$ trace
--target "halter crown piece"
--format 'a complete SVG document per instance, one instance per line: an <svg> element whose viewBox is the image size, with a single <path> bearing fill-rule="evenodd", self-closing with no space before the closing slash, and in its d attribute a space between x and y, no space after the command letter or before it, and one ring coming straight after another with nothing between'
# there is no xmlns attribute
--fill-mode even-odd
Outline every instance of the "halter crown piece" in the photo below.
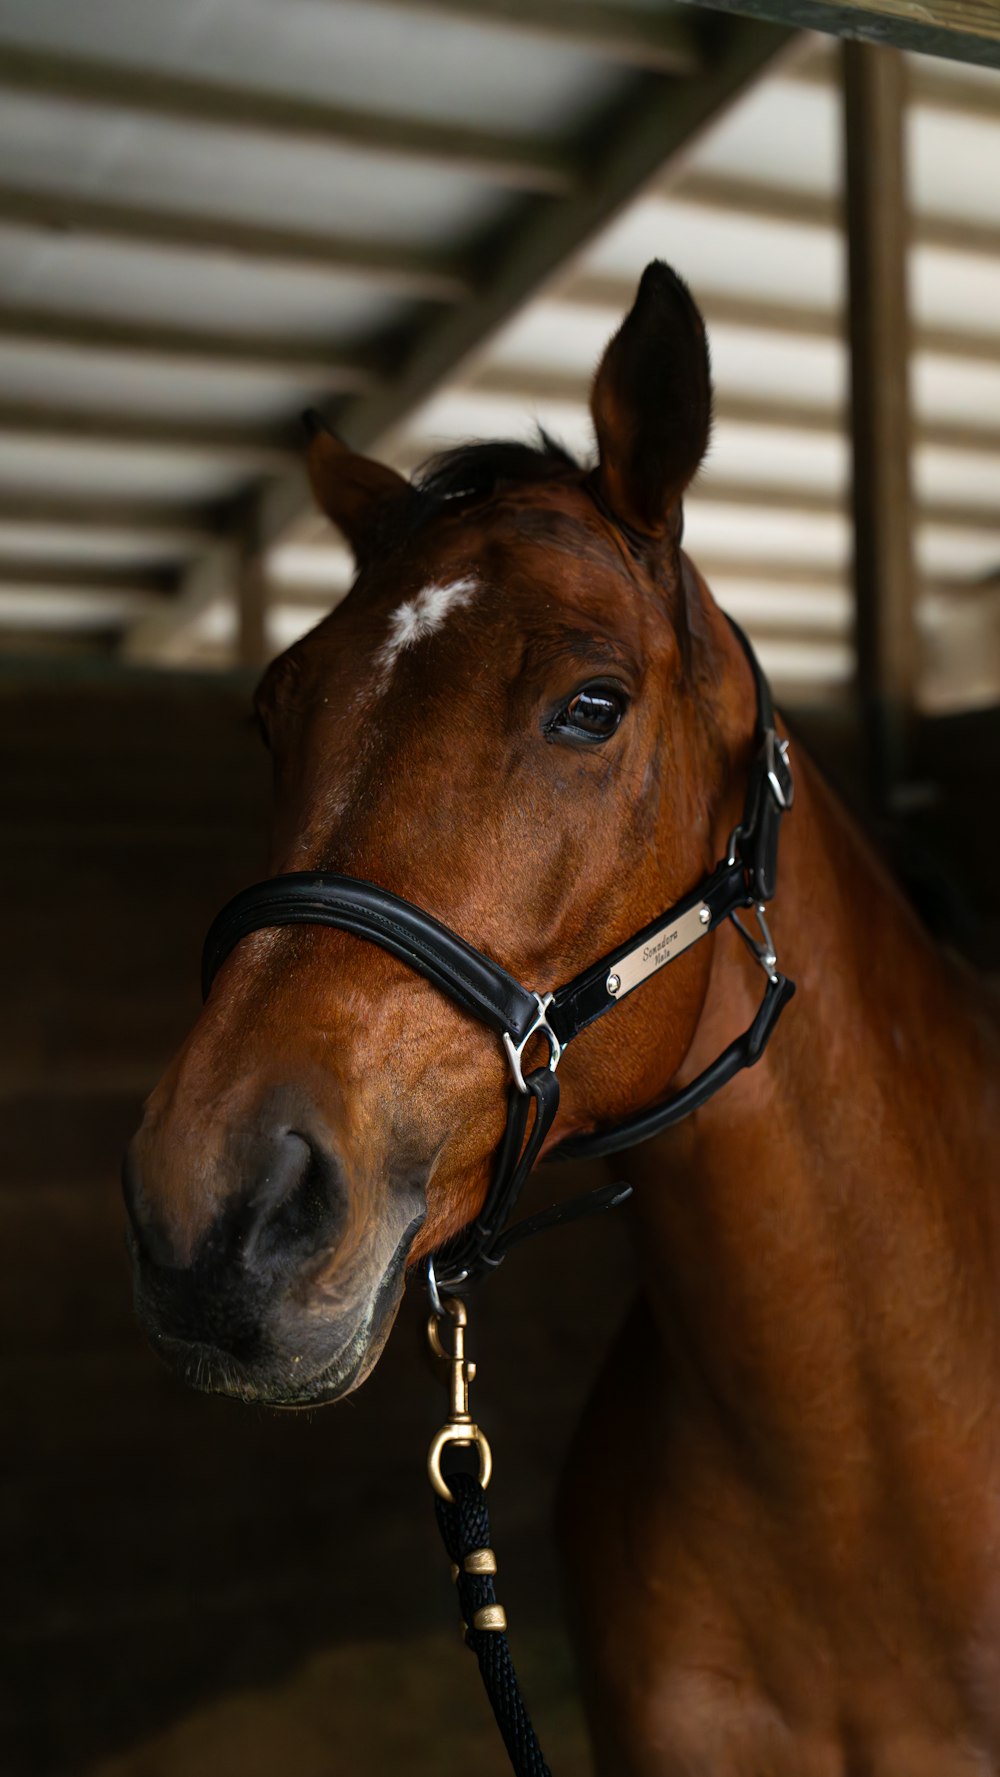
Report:
<svg viewBox="0 0 1000 1777"><path fill-rule="evenodd" d="M226 905L210 927L203 953L202 984L205 997L222 963L242 939L258 929L300 924L333 926L376 943L420 974L501 1037L511 1071L506 1128L498 1149L487 1199L475 1220L435 1255L428 1274L432 1288L453 1291L499 1265L513 1245L529 1235L619 1204L631 1193L627 1185L604 1187L509 1226L514 1207L559 1109L558 1061L569 1042L649 977L729 918L767 975L764 994L752 1024L683 1090L607 1130L566 1140L554 1151L559 1156L604 1157L655 1136L701 1106L743 1069L757 1062L795 988L779 971L764 909L775 893L780 820L793 804L793 783L785 743L777 735L770 689L746 636L730 619L753 672L757 704L755 742L743 813L722 861L688 894L627 941L556 990L539 995L527 989L499 965L414 904L369 882L338 874L296 873L278 876L244 890ZM538 1034L548 1042L548 1061L524 1074L521 1063L528 1043ZM752 908L760 934L749 932L738 915Z"/></svg>

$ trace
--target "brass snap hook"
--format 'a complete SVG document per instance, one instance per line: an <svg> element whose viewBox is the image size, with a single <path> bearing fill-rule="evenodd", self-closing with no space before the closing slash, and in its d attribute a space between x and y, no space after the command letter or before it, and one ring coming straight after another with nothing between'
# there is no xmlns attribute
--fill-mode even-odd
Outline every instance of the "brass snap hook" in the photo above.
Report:
<svg viewBox="0 0 1000 1777"><path fill-rule="evenodd" d="M433 1313L428 1317L427 1330L428 1344L434 1356L449 1366L450 1416L433 1440L428 1453L427 1468L431 1485L440 1497L450 1502L454 1499L441 1471L441 1457L449 1445L475 1447L478 1455L480 1485L485 1489L489 1483L492 1471L492 1454L485 1435L472 1419L469 1407L469 1385L475 1378L476 1366L465 1357L465 1340L467 1313L464 1303L453 1297L441 1297L441 1314ZM452 1346L448 1349L440 1333L446 1316L453 1324Z"/></svg>

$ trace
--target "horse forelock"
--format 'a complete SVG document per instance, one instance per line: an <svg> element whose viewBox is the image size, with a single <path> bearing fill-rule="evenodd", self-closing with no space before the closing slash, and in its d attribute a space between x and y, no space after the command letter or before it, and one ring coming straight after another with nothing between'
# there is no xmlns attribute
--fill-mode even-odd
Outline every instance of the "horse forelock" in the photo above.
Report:
<svg viewBox="0 0 1000 1777"><path fill-rule="evenodd" d="M372 527L371 560L383 559L410 545L441 515L468 512L512 488L535 485L558 479L581 479L584 471L574 457L541 430L536 441L502 440L468 442L431 457L418 467L404 494L384 502Z"/></svg>

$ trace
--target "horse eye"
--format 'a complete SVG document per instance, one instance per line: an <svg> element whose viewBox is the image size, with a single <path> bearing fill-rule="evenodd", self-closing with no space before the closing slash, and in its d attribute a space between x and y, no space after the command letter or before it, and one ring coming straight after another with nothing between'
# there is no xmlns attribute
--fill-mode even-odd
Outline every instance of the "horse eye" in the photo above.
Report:
<svg viewBox="0 0 1000 1777"><path fill-rule="evenodd" d="M551 725L551 729L571 737L592 740L605 740L616 731L625 713L627 701L623 693L614 687L603 684L592 684L582 687L558 713Z"/></svg>

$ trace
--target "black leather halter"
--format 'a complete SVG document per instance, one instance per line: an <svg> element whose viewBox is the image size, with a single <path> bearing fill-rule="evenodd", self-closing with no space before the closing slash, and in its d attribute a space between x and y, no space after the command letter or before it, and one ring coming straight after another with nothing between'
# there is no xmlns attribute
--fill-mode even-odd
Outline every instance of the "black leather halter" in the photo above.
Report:
<svg viewBox="0 0 1000 1777"><path fill-rule="evenodd" d="M742 819L731 837L726 858L686 896L629 939L554 992L539 994L527 989L498 964L414 904L369 882L337 874L297 873L276 877L242 891L219 913L208 934L203 953L202 986L206 997L221 965L242 938L259 929L298 924L329 925L374 942L416 971L501 1037L511 1070L507 1119L486 1201L478 1217L434 1258L438 1284L451 1290L500 1264L512 1245L527 1235L623 1201L630 1187L609 1186L509 1226L510 1216L559 1108L558 1061L570 1041L650 976L729 917L767 974L762 1002L750 1027L687 1087L611 1129L568 1139L555 1151L561 1156L605 1156L650 1138L698 1108L740 1071L758 1061L795 986L779 972L763 909L775 892L780 818L792 806L793 786L784 743L777 736L769 687L747 639L733 623L754 675L757 707L755 743ZM525 1074L521 1069L525 1048L537 1034L548 1042L548 1062ZM739 911L755 908L761 937L755 938L738 919Z"/></svg>

